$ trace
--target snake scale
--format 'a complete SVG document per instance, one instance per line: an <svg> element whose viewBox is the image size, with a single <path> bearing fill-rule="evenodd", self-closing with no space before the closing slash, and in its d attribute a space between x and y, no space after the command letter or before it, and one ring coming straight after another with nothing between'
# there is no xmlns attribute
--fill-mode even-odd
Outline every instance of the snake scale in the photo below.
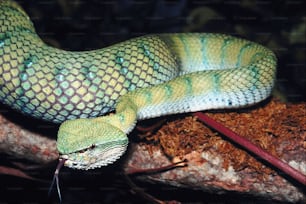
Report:
<svg viewBox="0 0 306 204"><path fill-rule="evenodd" d="M137 120L155 117L163 115L212 109L235 108L251 105L263 100L269 96L274 85L276 68L276 58L273 52L261 45L245 40L223 34L201 33L161 34L142 36L98 50L78 52L65 51L50 46L43 42L36 33L33 25L28 16L14 1L0 0L0 101L25 114L41 119L61 124L58 134L57 145L61 158L65 159L65 165L72 168L89 169L107 165L114 162L125 152L128 142L127 134L134 128ZM105 115L112 111L116 113Z"/></svg>

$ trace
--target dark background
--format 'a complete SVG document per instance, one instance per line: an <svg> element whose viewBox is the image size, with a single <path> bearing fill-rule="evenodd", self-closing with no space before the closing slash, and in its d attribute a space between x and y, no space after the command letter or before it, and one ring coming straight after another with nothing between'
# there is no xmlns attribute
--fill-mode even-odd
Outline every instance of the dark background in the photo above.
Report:
<svg viewBox="0 0 306 204"><path fill-rule="evenodd" d="M216 0L192 1L182 0L178 1L152 0L133 1L129 0L88 1L76 0L28 0L26 1L19 1L31 18L40 36L50 45L68 50L90 50L104 47L134 37L150 33L197 32L209 32L229 34L245 38L262 44L273 50L278 58L277 90L275 94L284 101L293 102L305 101L306 67L306 36L306 3L302 0L291 1L287 0L274 1L270 0L252 1L224 1ZM130 188L120 174L120 161L108 167L90 171L78 171L65 168L61 171L60 180L63 199L64 203L146 203L139 195L130 194ZM0 203L54 203L58 202L56 191L52 193L51 197L46 197L56 163L42 169L26 171L32 176L43 179L47 182L31 181L10 176L0 175ZM225 195L218 195L158 185L137 183L148 192L162 200L177 200L186 203L272 203L268 201L260 200L252 197L243 197L234 193L229 193ZM7 112L8 117L26 127L36 127L38 131L46 131L55 138L57 126L50 124L52 128L47 130L42 128L44 123L24 117L0 104L0 111ZM0 153L0 165L10 165L13 158ZM26 164L33 166L30 162Z"/></svg>

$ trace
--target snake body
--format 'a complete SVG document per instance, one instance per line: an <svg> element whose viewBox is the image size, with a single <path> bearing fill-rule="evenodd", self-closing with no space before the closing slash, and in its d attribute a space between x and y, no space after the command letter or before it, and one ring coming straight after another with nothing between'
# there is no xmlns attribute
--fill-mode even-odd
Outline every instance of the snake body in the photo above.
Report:
<svg viewBox="0 0 306 204"><path fill-rule="evenodd" d="M263 46L249 41L226 35L206 33L164 34L142 36L98 50L79 52L66 51L51 47L43 42L36 33L33 25L26 13L15 2L3 0L0 3L0 101L25 114L45 120L61 124L58 134L58 149L65 161L65 166L81 169L89 169L107 165L112 163L124 153L128 143L127 135L134 127L137 120L155 117L170 114L202 110L226 108L237 108L254 104L268 97L274 84L276 68L276 58L273 52ZM101 116L114 110L115 114Z"/></svg>

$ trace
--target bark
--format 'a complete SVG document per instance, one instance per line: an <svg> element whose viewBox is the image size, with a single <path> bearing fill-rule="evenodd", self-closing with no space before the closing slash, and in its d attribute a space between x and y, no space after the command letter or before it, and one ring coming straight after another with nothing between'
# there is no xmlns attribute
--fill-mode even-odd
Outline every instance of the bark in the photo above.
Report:
<svg viewBox="0 0 306 204"><path fill-rule="evenodd" d="M141 142L133 143L129 149L128 154L122 159L126 159L125 166L125 172L130 173L136 170L158 168L179 160L187 159L187 166L179 167L160 173L138 176L138 178L147 181L167 184L180 187L184 187L218 193L233 191L244 194L249 194L261 198L291 202L305 202L305 195L303 191L303 185L266 163L226 139L197 120L193 115L184 115L165 117L169 121L153 133L147 131ZM306 137L305 128L306 116L306 103L288 104L273 100L268 103L247 109L233 111L211 112L207 114L242 136L247 138L264 149L296 169L306 175L305 161ZM0 152L40 163L47 163L58 158L55 141L41 134L33 132L11 122L0 115ZM129 136L134 138L140 135L139 131L135 131Z"/></svg>
<svg viewBox="0 0 306 204"><path fill-rule="evenodd" d="M0 151L13 156L17 158L23 158L35 162L44 164L53 161L57 159L59 155L56 148L56 141L42 134L28 129L20 125L14 123L2 115L0 113ZM20 117L23 118L23 116Z"/></svg>

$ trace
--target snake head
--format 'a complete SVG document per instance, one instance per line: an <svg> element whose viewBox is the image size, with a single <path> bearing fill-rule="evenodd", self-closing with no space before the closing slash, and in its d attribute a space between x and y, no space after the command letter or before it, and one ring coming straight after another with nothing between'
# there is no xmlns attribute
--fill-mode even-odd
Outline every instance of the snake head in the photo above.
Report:
<svg viewBox="0 0 306 204"><path fill-rule="evenodd" d="M128 143L128 139L125 133L116 127L104 122L98 122L94 120L90 119L77 119L75 120L66 121L60 126L58 134L57 147L61 155L61 158L66 160L64 165L70 168L80 169L84 170L96 168L107 165L112 163L120 157L126 150Z"/></svg>

